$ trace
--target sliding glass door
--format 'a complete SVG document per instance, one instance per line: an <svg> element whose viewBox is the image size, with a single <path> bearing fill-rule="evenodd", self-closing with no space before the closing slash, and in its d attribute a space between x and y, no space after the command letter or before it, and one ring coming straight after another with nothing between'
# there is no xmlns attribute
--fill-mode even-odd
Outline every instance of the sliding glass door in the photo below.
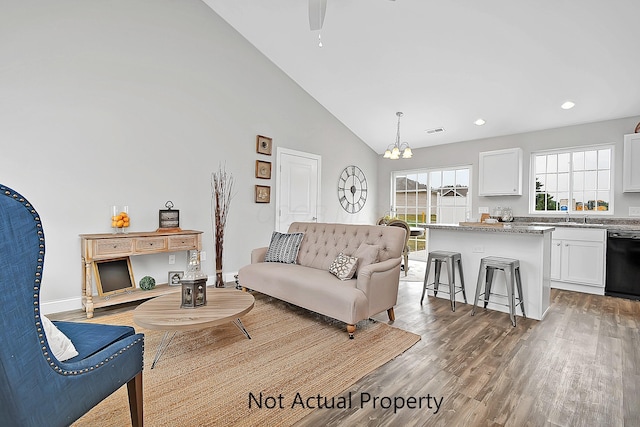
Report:
<svg viewBox="0 0 640 427"><path fill-rule="evenodd" d="M471 165L462 167L394 172L392 182L392 210L391 215L406 221L413 227L418 227L422 224L431 223L456 224L466 219L471 211L471 194L469 194ZM412 251L420 251L426 249L426 242L425 235L418 237L412 237L409 244Z"/></svg>

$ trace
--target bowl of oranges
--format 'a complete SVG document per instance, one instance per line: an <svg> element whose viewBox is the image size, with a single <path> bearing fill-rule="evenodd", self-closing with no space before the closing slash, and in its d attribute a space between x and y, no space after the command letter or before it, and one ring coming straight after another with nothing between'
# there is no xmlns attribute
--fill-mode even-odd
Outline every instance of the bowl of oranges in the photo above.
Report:
<svg viewBox="0 0 640 427"><path fill-rule="evenodd" d="M117 206L113 206L111 212L111 226L115 234L119 232L126 233L128 228L130 225L130 219L128 211L128 206L124 206L121 208Z"/></svg>

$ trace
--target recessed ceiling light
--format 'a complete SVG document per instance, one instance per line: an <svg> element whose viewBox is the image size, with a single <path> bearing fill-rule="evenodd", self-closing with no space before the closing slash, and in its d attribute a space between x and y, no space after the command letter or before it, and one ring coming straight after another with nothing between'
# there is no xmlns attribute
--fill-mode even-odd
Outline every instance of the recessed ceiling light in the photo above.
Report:
<svg viewBox="0 0 640 427"><path fill-rule="evenodd" d="M486 122L486 121L480 118L475 121L474 122L475 125L480 126L484 125Z"/></svg>
<svg viewBox="0 0 640 427"><path fill-rule="evenodd" d="M575 105L575 103L571 101L565 101L561 106L561 108L567 110L573 108Z"/></svg>

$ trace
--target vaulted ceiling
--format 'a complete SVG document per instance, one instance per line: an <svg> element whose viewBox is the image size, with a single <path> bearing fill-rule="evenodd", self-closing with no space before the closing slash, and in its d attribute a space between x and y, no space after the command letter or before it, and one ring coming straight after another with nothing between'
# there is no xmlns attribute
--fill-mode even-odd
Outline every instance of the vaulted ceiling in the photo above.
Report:
<svg viewBox="0 0 640 427"><path fill-rule="evenodd" d="M402 111L401 138L415 148L640 115L640 23L640 0L464 0L446 1L424 0L328 0L322 30L310 31L308 0L202 0L376 152L381 153L396 139L397 111ZM567 110L559 108L567 99L576 103L574 108ZM482 127L473 124L479 117L487 121ZM427 132L442 127L442 132Z"/></svg>

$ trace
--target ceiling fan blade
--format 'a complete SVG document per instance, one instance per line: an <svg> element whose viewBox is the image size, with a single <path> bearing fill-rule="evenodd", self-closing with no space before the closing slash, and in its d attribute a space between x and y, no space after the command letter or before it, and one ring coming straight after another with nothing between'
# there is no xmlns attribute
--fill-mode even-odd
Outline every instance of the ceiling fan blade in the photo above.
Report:
<svg viewBox="0 0 640 427"><path fill-rule="evenodd" d="M327 0L309 0L309 20L310 30L313 31L322 29L323 23L325 17Z"/></svg>

